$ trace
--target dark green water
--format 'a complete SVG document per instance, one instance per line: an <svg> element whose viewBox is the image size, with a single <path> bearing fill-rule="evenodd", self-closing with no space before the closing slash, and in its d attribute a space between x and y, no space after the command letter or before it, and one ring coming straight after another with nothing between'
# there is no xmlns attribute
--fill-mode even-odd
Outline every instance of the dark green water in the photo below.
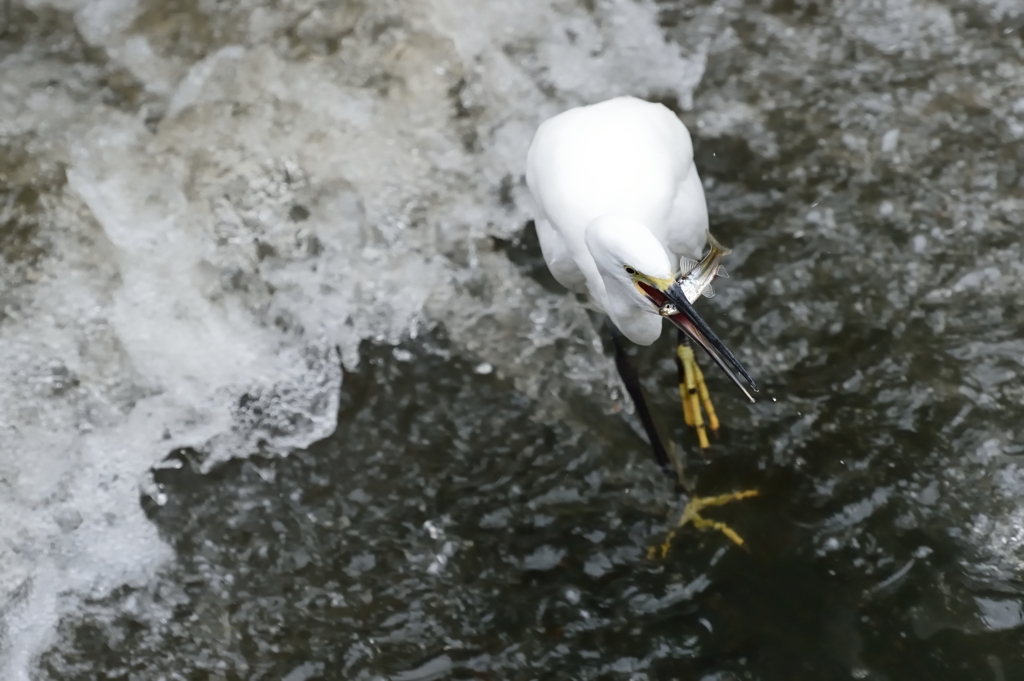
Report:
<svg viewBox="0 0 1024 681"><path fill-rule="evenodd" d="M1023 673L1020 632L968 633L941 624L959 618L961 546L926 528L895 529L892 510L877 511L856 535L860 544L819 556L819 536L844 503L815 493L814 478L835 461L758 470L758 435L732 433L716 444L716 455L698 466L701 489L710 493L757 485L763 496L714 514L729 521L748 539L747 550L731 549L719 534L683 532L666 561L646 561L646 547L661 539L671 499L640 442L611 418L582 431L535 424L528 405L509 383L474 372L475 363L451 354L449 345L436 337L400 348L410 354L398 361L390 347L365 346L363 370L345 377L339 428L331 438L285 459L250 458L201 476L192 466L194 452L176 451L168 461L182 464L156 473L171 501L161 508L144 498L149 514L178 554L179 563L146 588L118 594L114 619L108 599L61 628L71 650L46 656L43 667L59 678L87 678L102 668L107 678L154 678L172 668L183 678L204 678L226 662L221 678L283 678L295 668L308 669L312 678L619 678L742 679L1014 679ZM856 457L861 448L811 436L800 452ZM156 610L166 616L157 626L134 615ZM851 485L850 495L870 496L874 487ZM911 560L905 578L884 583Z"/></svg>
<svg viewBox="0 0 1024 681"><path fill-rule="evenodd" d="M724 429L704 458L681 423L670 338L633 352L664 434L685 447L700 495L756 488L761 496L707 513L731 524L748 542L739 550L718 534L683 530L664 561L646 558L681 508L620 401L595 375L609 367L585 325L565 321L573 306L543 269L519 176L489 177L491 153L508 143L495 120L531 118L485 96L531 83L542 106L556 108L590 95L570 88L549 48L577 45L579 65L609 78L607 97L631 87L601 62L624 54L585 40L631 31L609 28L615 2L552 3L567 29L507 43L490 27L515 73L481 70L439 87L441 124L444 135L420 139L438 183L413 187L407 231L391 233L363 185L308 179L280 209L296 225L283 238L252 215L208 242L210 251L252 243L253 270L208 256L209 299L235 296L290 338L312 337L314 322L372 339L375 319L391 316L383 270L411 269L405 281L433 291L416 333L362 342L357 367L344 373L335 433L284 458L257 442L250 457L204 467L205 448L173 447L136 499L176 559L112 592L57 585L68 604L31 675L40 679L473 679L888 680L1011 681L1024 678L1024 313L1024 45L1024 15L1012 2L656 2L658 38L706 61L696 90L640 84L627 93L663 101L691 128L716 236L733 249L729 278L700 310L759 381L761 399L750 407L703 361ZM31 309L39 319L79 293L78 283L45 295L32 287L42 272L90 272L104 292L133 286L110 255L119 233L97 214L95 226L65 188L61 124L124 110L154 135L139 148L182 173L185 196L245 203L203 163L224 154L222 174L238 159L284 156L273 140L302 139L308 167L322 143L325 155L349 149L321 129L306 137L315 102L288 101L280 84L235 71L208 107L163 119L170 98L151 71L128 72L117 40L82 36L87 17L13 4L17 27L0 43L10 90L8 126L0 130L0 247L4 265L0 331L13 338ZM146 5L124 35L142 36L178 75L225 44L270 51L301 75L328 64L373 105L346 100L371 132L391 125L385 115L433 116L433 92L389 46L430 44L449 58L445 14L426 32L410 8L353 4ZM134 356L74 379L74 389L132 405L161 390L152 376L103 390L145 363ZM330 246L297 231L325 216L359 222L348 270L331 279ZM361 286L343 323L330 305L297 312L289 283L316 299ZM79 78L52 120L28 95L62 83L46 70ZM27 525L3 536L29 564L50 544ZM273 278L299 243L315 274ZM377 267L368 246L415 254L437 271L396 258ZM31 518L72 494L10 504L4 505ZM259 422L268 391L229 398ZM10 483L24 450L0 450L4 486ZM525 319L536 312L566 334L551 341ZM463 154L480 165L453 171L445 154ZM274 122L253 132L248 122L263 106ZM157 217L178 206L154 192ZM478 225L474 206L505 219ZM209 111L229 111L223 129Z"/></svg>

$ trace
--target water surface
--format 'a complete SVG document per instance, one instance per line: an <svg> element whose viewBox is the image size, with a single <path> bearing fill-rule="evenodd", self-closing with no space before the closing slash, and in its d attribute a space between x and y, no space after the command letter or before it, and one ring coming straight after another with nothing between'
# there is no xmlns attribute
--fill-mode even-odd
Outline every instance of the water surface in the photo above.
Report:
<svg viewBox="0 0 1024 681"><path fill-rule="evenodd" d="M558 2L528 8L437 2L397 3L25 3L13 1L0 47L0 353L0 474L3 666L7 679L337 679L964 679L1024 679L1024 487L1020 464L1024 174L1024 14L1009 2ZM543 270L521 169L532 129L555 111L627 92L664 102L690 126L716 235L731 248L730 278L701 310L763 386L758 404L748 407L710 368L707 373L725 429L704 458L679 415L670 337L633 352L664 433L690 451L689 469L702 495L757 487L760 497L714 511L748 540L741 550L716 533L681 532L665 560L648 560L681 506L652 463L593 320Z"/></svg>

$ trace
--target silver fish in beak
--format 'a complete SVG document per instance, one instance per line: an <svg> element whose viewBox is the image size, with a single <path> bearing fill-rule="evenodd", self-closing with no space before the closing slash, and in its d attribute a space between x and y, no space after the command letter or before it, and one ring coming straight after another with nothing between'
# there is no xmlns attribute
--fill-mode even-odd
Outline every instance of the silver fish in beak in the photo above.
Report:
<svg viewBox="0 0 1024 681"><path fill-rule="evenodd" d="M680 274L676 280L688 301L692 304L701 296L711 298L715 293L711 283L715 277L729 278L729 275L721 264L722 259L731 253L731 249L723 246L707 231L708 242L711 248L710 252L699 263L684 257L680 259ZM671 303L667 303L659 312L663 316L671 316L679 311L672 312Z"/></svg>
<svg viewBox="0 0 1024 681"><path fill-rule="evenodd" d="M692 304L701 296L711 297L714 293L711 283L716 276L729 277L720 263L732 250L724 247L708 232L707 237L712 250L697 264L685 258L681 260L681 273L674 283L663 291L664 297L659 306L659 314L667 318L693 341L702 347L719 367L747 397L751 403L756 402L750 391L758 392L756 384L745 368L697 313ZM750 390L741 380L741 376L749 385Z"/></svg>

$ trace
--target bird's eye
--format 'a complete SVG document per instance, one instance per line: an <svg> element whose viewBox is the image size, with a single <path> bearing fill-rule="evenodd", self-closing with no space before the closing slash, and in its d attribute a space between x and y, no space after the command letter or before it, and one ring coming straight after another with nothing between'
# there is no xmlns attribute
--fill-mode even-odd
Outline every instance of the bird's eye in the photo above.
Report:
<svg viewBox="0 0 1024 681"><path fill-rule="evenodd" d="M633 268L626 265L625 270L629 275L636 275L637 271Z"/></svg>

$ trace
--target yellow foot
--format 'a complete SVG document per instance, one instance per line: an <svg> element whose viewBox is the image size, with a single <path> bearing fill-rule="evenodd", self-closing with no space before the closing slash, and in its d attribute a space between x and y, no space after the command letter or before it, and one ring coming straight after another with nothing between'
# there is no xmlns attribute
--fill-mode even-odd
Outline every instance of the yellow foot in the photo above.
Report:
<svg viewBox="0 0 1024 681"><path fill-rule="evenodd" d="M678 522L677 527L668 533L664 542L660 545L648 547L648 559L665 558L670 550L671 544L677 532L688 523L692 523L698 530L707 530L711 529L720 531L737 545L742 546L745 542L737 533L724 523L704 518L699 513L704 509L710 506L720 506L735 500L740 500L759 495L756 490L748 490L710 497L693 497L685 508Z"/></svg>
<svg viewBox="0 0 1024 681"><path fill-rule="evenodd" d="M702 372L696 362L693 351L688 345L681 344L677 345L677 365L679 369L679 387L683 408L685 422L689 426L695 427L701 448L706 449L710 446L701 406L707 414L707 428L714 432L718 430L720 425L709 395Z"/></svg>

